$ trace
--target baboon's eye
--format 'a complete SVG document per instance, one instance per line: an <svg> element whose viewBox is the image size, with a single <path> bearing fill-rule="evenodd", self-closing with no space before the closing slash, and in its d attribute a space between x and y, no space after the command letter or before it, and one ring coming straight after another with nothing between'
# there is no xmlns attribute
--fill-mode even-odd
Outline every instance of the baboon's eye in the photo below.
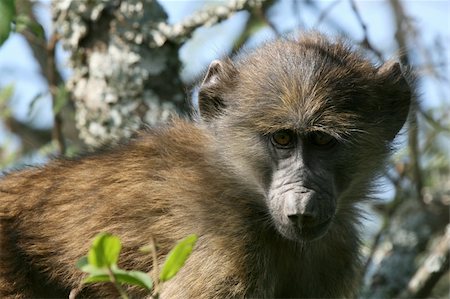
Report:
<svg viewBox="0 0 450 299"><path fill-rule="evenodd" d="M294 143L295 136L293 132L288 130L280 130L282 131L275 132L271 137L272 142L275 146L284 148L288 148L293 146L293 141Z"/></svg>
<svg viewBox="0 0 450 299"><path fill-rule="evenodd" d="M323 147L329 146L333 145L336 141L336 139L332 136L328 134L321 132L314 132L309 135L309 139L312 144L316 146Z"/></svg>

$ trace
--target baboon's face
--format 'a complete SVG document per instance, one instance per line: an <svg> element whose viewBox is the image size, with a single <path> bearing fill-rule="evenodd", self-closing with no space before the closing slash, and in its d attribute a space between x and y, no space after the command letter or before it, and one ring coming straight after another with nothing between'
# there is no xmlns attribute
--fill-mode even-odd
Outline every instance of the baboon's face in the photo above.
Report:
<svg viewBox="0 0 450 299"><path fill-rule="evenodd" d="M269 185L267 187L267 205L270 211L276 227L281 234L290 239L312 240L323 236L327 231L336 212L336 203L343 186L337 186L338 182L335 178L337 172L336 165L331 157L338 157L339 145L337 140L330 135L317 131L300 134L288 129L274 132L267 136L267 148L272 161L272 173Z"/></svg>
<svg viewBox="0 0 450 299"><path fill-rule="evenodd" d="M324 236L338 217L345 217L345 209L366 193L368 183L380 166L388 151L388 145L403 125L409 109L409 89L397 64L389 64L376 68L341 45L335 45L322 41L308 41L298 43L285 41L269 45L234 63L230 62L213 62L199 92L199 107L203 118L215 130L223 154L245 182L259 187L265 195L265 204L270 214L273 224L281 235L292 240L310 241Z"/></svg>
<svg viewBox="0 0 450 299"><path fill-rule="evenodd" d="M220 131L229 158L243 176L243 180L260 186L265 198L265 205L268 210L272 223L281 235L291 240L310 241L324 236L332 224L336 215L339 202L345 200L345 194L355 187L356 176L363 177L363 182L367 176L356 161L364 154L360 146L354 145L346 140L342 140L323 129L315 128L300 129L287 123L280 127L276 122L266 121L267 130L258 129L250 116L236 119L231 118L226 121L231 125Z"/></svg>

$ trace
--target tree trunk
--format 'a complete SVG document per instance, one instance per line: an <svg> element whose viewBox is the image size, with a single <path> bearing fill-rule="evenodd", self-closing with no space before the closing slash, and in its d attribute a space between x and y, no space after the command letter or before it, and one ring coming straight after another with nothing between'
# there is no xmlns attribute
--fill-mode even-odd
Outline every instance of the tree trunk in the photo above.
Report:
<svg viewBox="0 0 450 299"><path fill-rule="evenodd" d="M64 48L71 52L70 66L73 70L73 74L67 86L73 97L76 109L76 126L80 133L80 138L90 147L96 147L128 137L144 123L153 124L167 119L172 112L184 112L187 108L179 74L180 62L178 58L179 45L169 42L161 42L157 27L158 23L166 21L167 16L156 0L98 1L88 1L67 0L63 1L53 1L52 6L56 31L62 39Z"/></svg>

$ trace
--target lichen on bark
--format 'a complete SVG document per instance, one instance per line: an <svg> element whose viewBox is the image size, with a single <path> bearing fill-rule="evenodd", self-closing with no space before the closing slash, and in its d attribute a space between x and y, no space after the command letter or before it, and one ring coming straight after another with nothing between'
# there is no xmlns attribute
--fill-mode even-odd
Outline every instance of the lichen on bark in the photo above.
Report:
<svg viewBox="0 0 450 299"><path fill-rule="evenodd" d="M76 124L81 138L89 147L95 147L128 137L144 123L151 124L166 120L172 112L183 112L185 108L183 89L179 74L180 62L178 58L178 45L170 42L160 43L161 38L155 26L167 20L167 15L155 0L105 1L87 1L66 0L53 2L52 6L56 30L62 38L64 48L71 52L70 66L74 72L66 87L71 91L76 110Z"/></svg>

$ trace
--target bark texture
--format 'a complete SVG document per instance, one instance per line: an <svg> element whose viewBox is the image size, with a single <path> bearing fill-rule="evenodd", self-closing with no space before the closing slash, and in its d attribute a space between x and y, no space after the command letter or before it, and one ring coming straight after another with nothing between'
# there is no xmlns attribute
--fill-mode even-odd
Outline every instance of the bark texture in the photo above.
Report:
<svg viewBox="0 0 450 299"><path fill-rule="evenodd" d="M124 1L87 1L65 0L53 2L53 11L55 26L62 38L64 47L71 52L70 66L73 70L73 75L68 84L68 88L72 93L76 109L76 124L81 138L88 146L95 147L128 137L144 123L151 124L167 119L172 111L182 112L186 109L182 85L179 75L180 62L178 58L178 45L170 42L161 43L161 37L156 28L159 23L166 20L167 16L157 1L151 0L140 1L136 0Z"/></svg>

